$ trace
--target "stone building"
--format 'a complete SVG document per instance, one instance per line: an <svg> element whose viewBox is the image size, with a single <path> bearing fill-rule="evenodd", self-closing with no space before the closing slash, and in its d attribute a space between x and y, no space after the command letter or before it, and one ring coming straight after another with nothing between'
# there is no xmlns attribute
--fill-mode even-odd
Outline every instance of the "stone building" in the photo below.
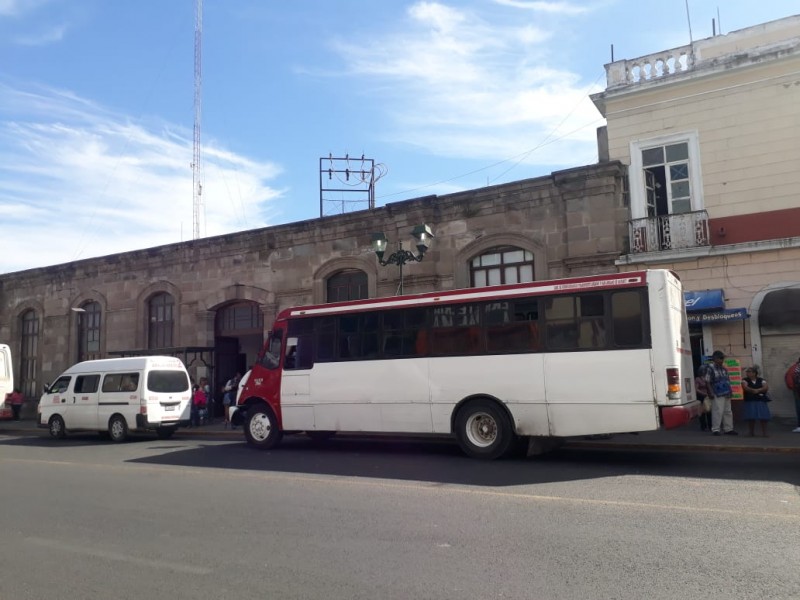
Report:
<svg viewBox="0 0 800 600"><path fill-rule="evenodd" d="M614 161L551 173L547 176L447 195L418 198L373 209L0 275L0 340L11 345L17 379L29 400L36 400L43 385L76 361L122 355L167 353L182 357L194 377L209 376L216 388L236 370L243 371L255 359L276 312L288 306L396 294L400 271L393 265L381 267L371 246L373 232L384 232L391 243L405 242L416 224L430 224L436 238L421 263L409 263L403 271L405 293L469 287L480 283L508 283L616 271L615 261L625 250L628 214L624 166Z"/></svg>
<svg viewBox="0 0 800 600"><path fill-rule="evenodd" d="M633 59L620 60L606 65L607 88L591 98L607 122L608 157L629 166L630 196L629 250L617 262L619 269L668 268L677 272L690 293L687 307L692 325L692 347L696 362L718 348L744 365L759 364L772 387L774 415L794 416L793 400L782 382L785 369L800 356L800 128L800 16L793 16Z"/></svg>

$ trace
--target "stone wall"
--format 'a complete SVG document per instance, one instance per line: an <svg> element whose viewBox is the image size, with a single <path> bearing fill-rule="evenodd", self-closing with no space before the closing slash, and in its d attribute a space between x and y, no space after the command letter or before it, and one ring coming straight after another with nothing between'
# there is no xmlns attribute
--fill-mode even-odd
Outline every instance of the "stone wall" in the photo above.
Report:
<svg viewBox="0 0 800 600"><path fill-rule="evenodd" d="M175 298L175 346L214 346L214 310L235 300L251 300L260 305L267 330L278 310L294 305L325 302L325 280L340 270L358 268L367 274L369 296L391 296L397 289L399 270L394 266L380 267L370 246L373 232L384 231L391 244L403 239L409 249L413 227L424 222L432 226L436 238L422 263L411 263L404 270L405 293L469 287L469 259L495 246L509 244L529 250L535 255L535 279L616 271L614 264L626 244L628 209L624 187L625 167L612 162L555 172L548 176L441 196L430 196L390 204L370 211L355 212L12 273L0 276L0 339L11 346L18 371L21 334L19 316L32 307L40 321L37 381L50 381L77 358L77 319L71 309L90 299L99 303L103 312L101 354L147 348L147 300L155 293L168 292Z"/></svg>

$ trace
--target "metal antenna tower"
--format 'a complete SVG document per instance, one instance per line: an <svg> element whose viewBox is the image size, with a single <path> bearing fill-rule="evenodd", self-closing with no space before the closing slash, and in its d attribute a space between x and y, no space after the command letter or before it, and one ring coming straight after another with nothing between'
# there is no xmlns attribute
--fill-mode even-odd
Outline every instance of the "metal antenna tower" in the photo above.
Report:
<svg viewBox="0 0 800 600"><path fill-rule="evenodd" d="M194 47L194 113L192 169L193 173L193 239L199 239L201 230L201 220L203 213L202 190L201 153L201 142L200 135L202 95L201 59L202 39L202 0L195 0L195 24Z"/></svg>

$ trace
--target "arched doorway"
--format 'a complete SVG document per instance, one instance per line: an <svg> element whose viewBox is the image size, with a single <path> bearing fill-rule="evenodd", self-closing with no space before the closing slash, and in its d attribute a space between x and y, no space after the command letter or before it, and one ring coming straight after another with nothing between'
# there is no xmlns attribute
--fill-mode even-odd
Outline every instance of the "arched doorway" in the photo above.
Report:
<svg viewBox="0 0 800 600"><path fill-rule="evenodd" d="M758 323L761 336L763 377L770 383L770 396L774 399L770 406L773 416L784 417L795 417L794 398L784 384L784 374L789 365L796 362L800 353L800 287L771 290L764 297L758 310Z"/></svg>
<svg viewBox="0 0 800 600"><path fill-rule="evenodd" d="M214 396L217 416L221 415L221 397L220 388L237 372L242 375L248 370L255 360L263 345L264 337L264 322L259 303L251 301L237 301L226 304L218 309L215 316L215 357L214 361L215 367Z"/></svg>

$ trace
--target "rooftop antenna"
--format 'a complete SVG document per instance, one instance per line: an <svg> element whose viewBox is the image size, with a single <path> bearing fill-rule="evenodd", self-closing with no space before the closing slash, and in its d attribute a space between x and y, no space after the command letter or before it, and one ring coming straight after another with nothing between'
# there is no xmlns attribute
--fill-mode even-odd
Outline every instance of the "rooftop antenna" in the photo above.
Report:
<svg viewBox="0 0 800 600"><path fill-rule="evenodd" d="M689 0L685 0L686 12L689 31L690 43L691 44L693 43L693 39L691 25L690 17L689 4Z"/></svg>
<svg viewBox="0 0 800 600"><path fill-rule="evenodd" d="M193 239L199 239L201 228L201 216L203 213L202 190L201 153L200 128L201 122L201 90L202 86L201 71L202 25L202 0L195 0L195 24L194 47L194 113L192 170L193 174Z"/></svg>

